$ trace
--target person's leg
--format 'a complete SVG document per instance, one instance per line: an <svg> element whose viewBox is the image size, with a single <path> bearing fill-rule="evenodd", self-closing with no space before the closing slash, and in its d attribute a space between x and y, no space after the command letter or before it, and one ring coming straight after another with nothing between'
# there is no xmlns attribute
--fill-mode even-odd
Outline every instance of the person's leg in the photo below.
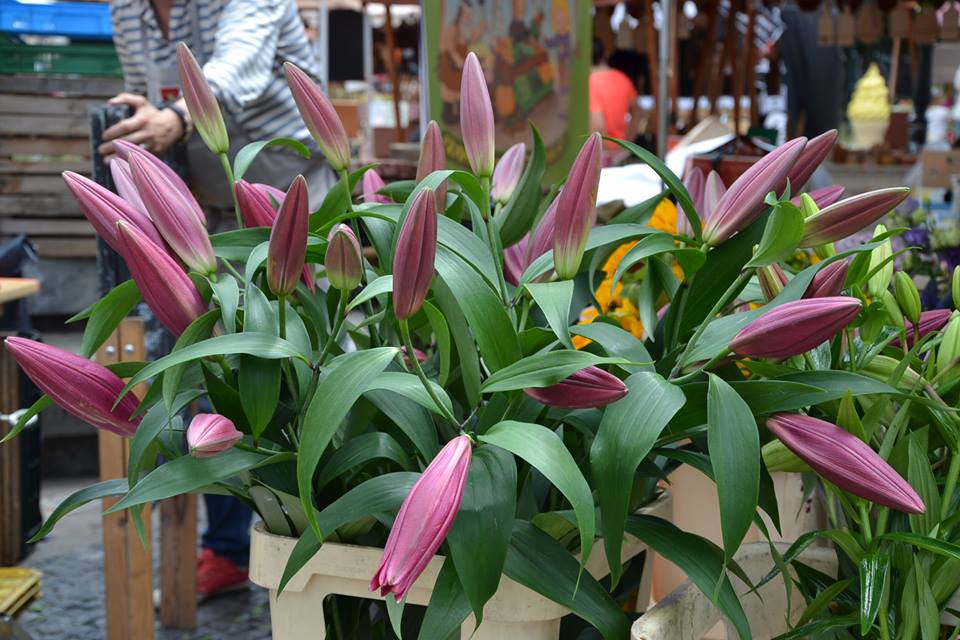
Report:
<svg viewBox="0 0 960 640"><path fill-rule="evenodd" d="M218 555L228 559L241 567L248 566L252 511L242 502L231 496L204 494L204 500L207 516L207 527L202 535L201 546L205 549L211 549Z"/></svg>

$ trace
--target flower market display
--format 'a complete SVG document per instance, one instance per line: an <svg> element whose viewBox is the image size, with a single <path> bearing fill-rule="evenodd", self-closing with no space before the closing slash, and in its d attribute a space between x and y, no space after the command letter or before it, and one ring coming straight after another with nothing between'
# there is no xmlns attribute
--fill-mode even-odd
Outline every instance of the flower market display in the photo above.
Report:
<svg viewBox="0 0 960 640"><path fill-rule="evenodd" d="M936 638L947 603L960 584L958 529L960 314L923 309L912 279L895 270L891 240L902 232L876 223L907 197L908 189L888 188L844 199L837 188L804 193L805 182L833 148L837 132L790 140L761 159L726 188L715 173L677 178L654 155L628 142L614 141L658 172L666 191L598 226L596 204L604 141L597 133L586 138L562 185L541 185L546 155L538 133L495 160L494 111L477 57L468 55L462 79L460 117L469 170L448 169L439 129L432 122L424 135L416 181L384 184L372 166L356 167L336 111L307 74L288 63L285 76L305 123L340 180L315 211L300 175L284 193L243 179L263 147L281 145L307 156L310 150L287 138L251 144L231 158L222 116L191 53L181 44L178 55L186 98L197 129L234 187L238 229L209 235L203 212L176 174L139 146L121 143L112 167L121 196L73 173L63 177L101 238L124 258L132 276L72 320L86 323L79 355L18 337L5 344L45 396L21 418L19 427L53 403L92 425L130 438L127 479L102 481L70 496L51 514L38 537L83 503L111 496L138 521L145 504L187 492L231 493L259 512L266 532L298 540L283 570L281 589L329 541L383 550L378 568L367 577L372 600L337 596L314 605L330 610L328 629L312 630L329 638L385 637L386 629L423 639L450 638L471 613L482 630L484 607L506 577L572 611L559 630L563 637L627 638L641 564L623 556L626 535L680 567L725 615L742 639L752 635L734 576L744 576L733 558L751 525L768 534L793 514L779 513L770 471L803 471L818 481L829 508L830 528L805 535L772 565L770 577L792 564L792 594L808 603L792 637ZM720 507L721 546L639 510L668 486L667 470L688 464L714 480ZM172 352L156 361L102 366L89 359L142 298L177 340ZM835 545L841 566L837 579L803 566L799 552L820 537ZM443 562L427 608L402 605L435 555ZM596 577L585 566L600 553L610 572ZM867 229L869 241L842 249L836 243ZM194 416L189 407L201 398L211 407Z"/></svg>

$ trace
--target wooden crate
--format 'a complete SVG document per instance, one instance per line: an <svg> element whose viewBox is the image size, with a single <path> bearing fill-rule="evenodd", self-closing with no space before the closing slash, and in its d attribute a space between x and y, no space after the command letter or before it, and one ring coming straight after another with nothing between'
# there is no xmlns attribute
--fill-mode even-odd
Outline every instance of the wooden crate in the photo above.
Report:
<svg viewBox="0 0 960 640"><path fill-rule="evenodd" d="M6 75L0 77L0 240L24 233L33 240L42 258L93 258L96 254L95 234L65 186L60 174L68 170L87 175L92 165L87 111L89 107L101 104L122 90L120 79L107 78Z"/></svg>

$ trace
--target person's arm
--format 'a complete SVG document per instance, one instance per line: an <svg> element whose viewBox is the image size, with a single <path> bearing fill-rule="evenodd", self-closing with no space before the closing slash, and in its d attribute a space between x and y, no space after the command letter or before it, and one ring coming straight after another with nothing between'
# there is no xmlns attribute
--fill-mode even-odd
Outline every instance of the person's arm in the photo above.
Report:
<svg viewBox="0 0 960 640"><path fill-rule="evenodd" d="M607 135L606 124L602 104L592 78L591 78L589 90L589 128L591 132L598 132L602 135Z"/></svg>
<svg viewBox="0 0 960 640"><path fill-rule="evenodd" d="M221 12L213 57L202 66L204 74L221 104L227 111L238 112L247 104L260 97L274 77L273 66L278 44L280 25L288 4L287 0L230 0Z"/></svg>
<svg viewBox="0 0 960 640"><path fill-rule="evenodd" d="M174 110L169 108L159 109L149 102L145 96L125 92L111 99L109 104L126 104L134 108L134 114L105 130L103 134L104 142L98 149L108 163L116 152L112 141L121 138L141 146L154 153L161 153L184 137L185 124ZM182 98L175 103L187 119L189 116L185 102Z"/></svg>

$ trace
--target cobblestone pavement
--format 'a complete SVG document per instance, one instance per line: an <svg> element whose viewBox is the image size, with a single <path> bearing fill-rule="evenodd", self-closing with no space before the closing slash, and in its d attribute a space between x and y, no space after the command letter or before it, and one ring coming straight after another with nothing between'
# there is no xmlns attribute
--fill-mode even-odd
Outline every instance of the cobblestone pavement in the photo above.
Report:
<svg viewBox="0 0 960 640"><path fill-rule="evenodd" d="M103 576L103 554L100 521L100 506L98 502L83 507L67 515L21 564L42 571L42 597L36 600L18 616L19 625L35 640L103 640L105 636L105 622ZM201 605L198 610L198 628L192 631L164 629L157 624L156 640L270 640L270 620L267 592L252 585L248 590L214 599ZM45 517L67 495L94 480L44 480L42 506ZM154 544L156 567L159 544ZM160 528L155 520L154 532Z"/></svg>

